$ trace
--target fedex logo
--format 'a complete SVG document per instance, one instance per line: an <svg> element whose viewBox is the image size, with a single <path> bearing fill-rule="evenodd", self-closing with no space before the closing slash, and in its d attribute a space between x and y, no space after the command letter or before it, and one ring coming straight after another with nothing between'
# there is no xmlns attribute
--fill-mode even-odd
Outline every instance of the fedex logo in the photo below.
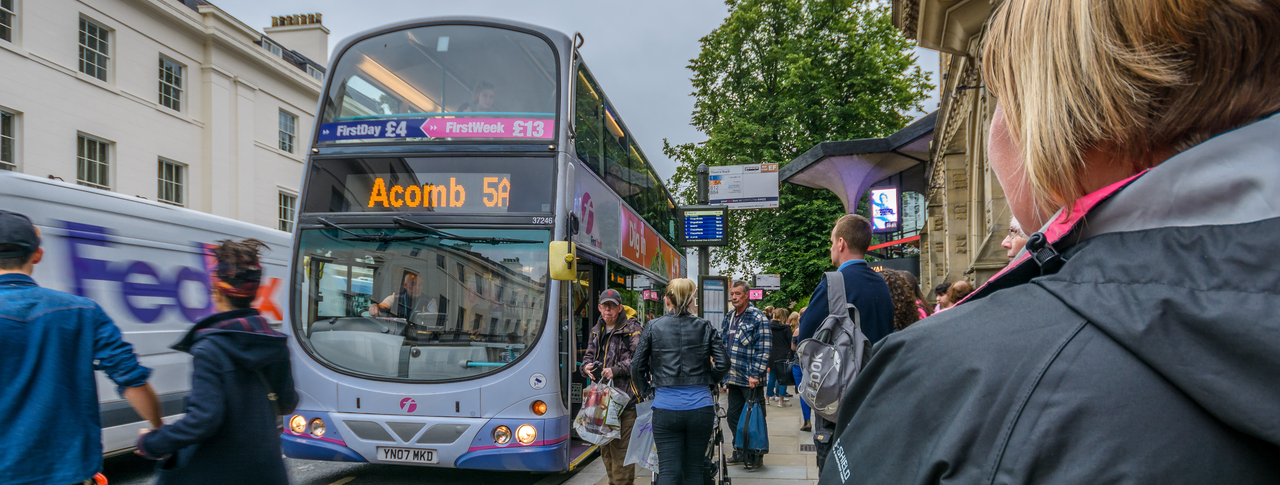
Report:
<svg viewBox="0 0 1280 485"><path fill-rule="evenodd" d="M195 243L199 256L193 257L191 266L159 267L148 261L94 259L87 247L112 247L107 228L86 224L63 221L67 234L67 251L73 293L83 297L117 297L120 304L138 321L144 323L154 323L167 311L178 311L187 322L193 323L213 313L215 309L209 296L211 287L206 259L213 257L207 244ZM280 278L265 278L252 307L259 309L267 319L282 320L282 313L274 301L274 293ZM118 283L117 295L89 295L87 282L96 280ZM185 293L202 295L194 301L182 297L181 288L190 288L195 285L194 292L190 289Z"/></svg>

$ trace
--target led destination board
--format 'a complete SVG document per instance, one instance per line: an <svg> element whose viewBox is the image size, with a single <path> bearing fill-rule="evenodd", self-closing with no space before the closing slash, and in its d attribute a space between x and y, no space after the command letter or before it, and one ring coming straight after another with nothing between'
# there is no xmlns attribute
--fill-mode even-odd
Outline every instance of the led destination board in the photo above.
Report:
<svg viewBox="0 0 1280 485"><path fill-rule="evenodd" d="M510 174L447 173L443 174L418 174L421 178L412 184L396 183L381 177L374 178L366 200L367 208L420 208L436 211L460 211L481 213L490 212L506 212L509 205L511 189Z"/></svg>
<svg viewBox="0 0 1280 485"><path fill-rule="evenodd" d="M683 222L679 240L680 244L686 246L719 246L725 244L725 223L728 213L728 206L686 206L681 209Z"/></svg>

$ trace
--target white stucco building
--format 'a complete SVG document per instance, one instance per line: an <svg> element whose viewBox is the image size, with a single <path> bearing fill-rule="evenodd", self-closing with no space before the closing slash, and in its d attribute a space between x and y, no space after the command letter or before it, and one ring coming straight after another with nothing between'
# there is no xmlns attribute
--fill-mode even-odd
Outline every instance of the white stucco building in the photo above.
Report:
<svg viewBox="0 0 1280 485"><path fill-rule="evenodd" d="M42 177L46 176L290 231L302 179L305 154L326 62L328 32L316 14L275 18L265 35L203 0L0 0L0 168Z"/></svg>

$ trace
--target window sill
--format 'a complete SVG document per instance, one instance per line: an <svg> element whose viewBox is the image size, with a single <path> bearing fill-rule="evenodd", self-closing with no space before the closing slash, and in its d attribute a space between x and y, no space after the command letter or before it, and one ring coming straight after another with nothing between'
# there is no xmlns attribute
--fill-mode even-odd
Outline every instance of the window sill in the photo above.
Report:
<svg viewBox="0 0 1280 485"><path fill-rule="evenodd" d="M278 146L269 145L259 141L255 141L255 145L263 149L271 152L299 163L305 163L305 159L300 156L300 155L279 149Z"/></svg>
<svg viewBox="0 0 1280 485"><path fill-rule="evenodd" d="M23 57L30 58L29 52L16 44L11 42L0 40L0 49L8 50L14 53Z"/></svg>
<svg viewBox="0 0 1280 485"><path fill-rule="evenodd" d="M118 88L111 84L77 70L75 73L76 78L82 81L118 95L123 94Z"/></svg>

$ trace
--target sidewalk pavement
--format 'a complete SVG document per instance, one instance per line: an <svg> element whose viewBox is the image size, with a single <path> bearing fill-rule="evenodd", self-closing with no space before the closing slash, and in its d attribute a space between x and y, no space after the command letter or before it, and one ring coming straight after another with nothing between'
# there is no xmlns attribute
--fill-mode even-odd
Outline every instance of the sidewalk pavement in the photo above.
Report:
<svg viewBox="0 0 1280 485"><path fill-rule="evenodd" d="M798 397L790 397L791 406L779 408L773 403L768 404L766 414L769 433L770 451L764 458L764 467L754 470L747 471L739 464L729 466L729 475L735 485L812 485L817 483L818 471L815 451L802 451L799 447L806 445L812 450L813 439L812 433L799 431L802 424L801 411ZM635 485L650 485L652 475L648 470L638 467ZM732 435L729 425L722 420L721 425L725 432L726 446L725 451L726 457L732 453ZM601 475L597 481L591 482L597 485L609 485L607 475ZM722 393L719 397L721 406L727 408L726 396ZM591 467L595 469L599 459L594 462ZM596 473L605 471L601 465Z"/></svg>

